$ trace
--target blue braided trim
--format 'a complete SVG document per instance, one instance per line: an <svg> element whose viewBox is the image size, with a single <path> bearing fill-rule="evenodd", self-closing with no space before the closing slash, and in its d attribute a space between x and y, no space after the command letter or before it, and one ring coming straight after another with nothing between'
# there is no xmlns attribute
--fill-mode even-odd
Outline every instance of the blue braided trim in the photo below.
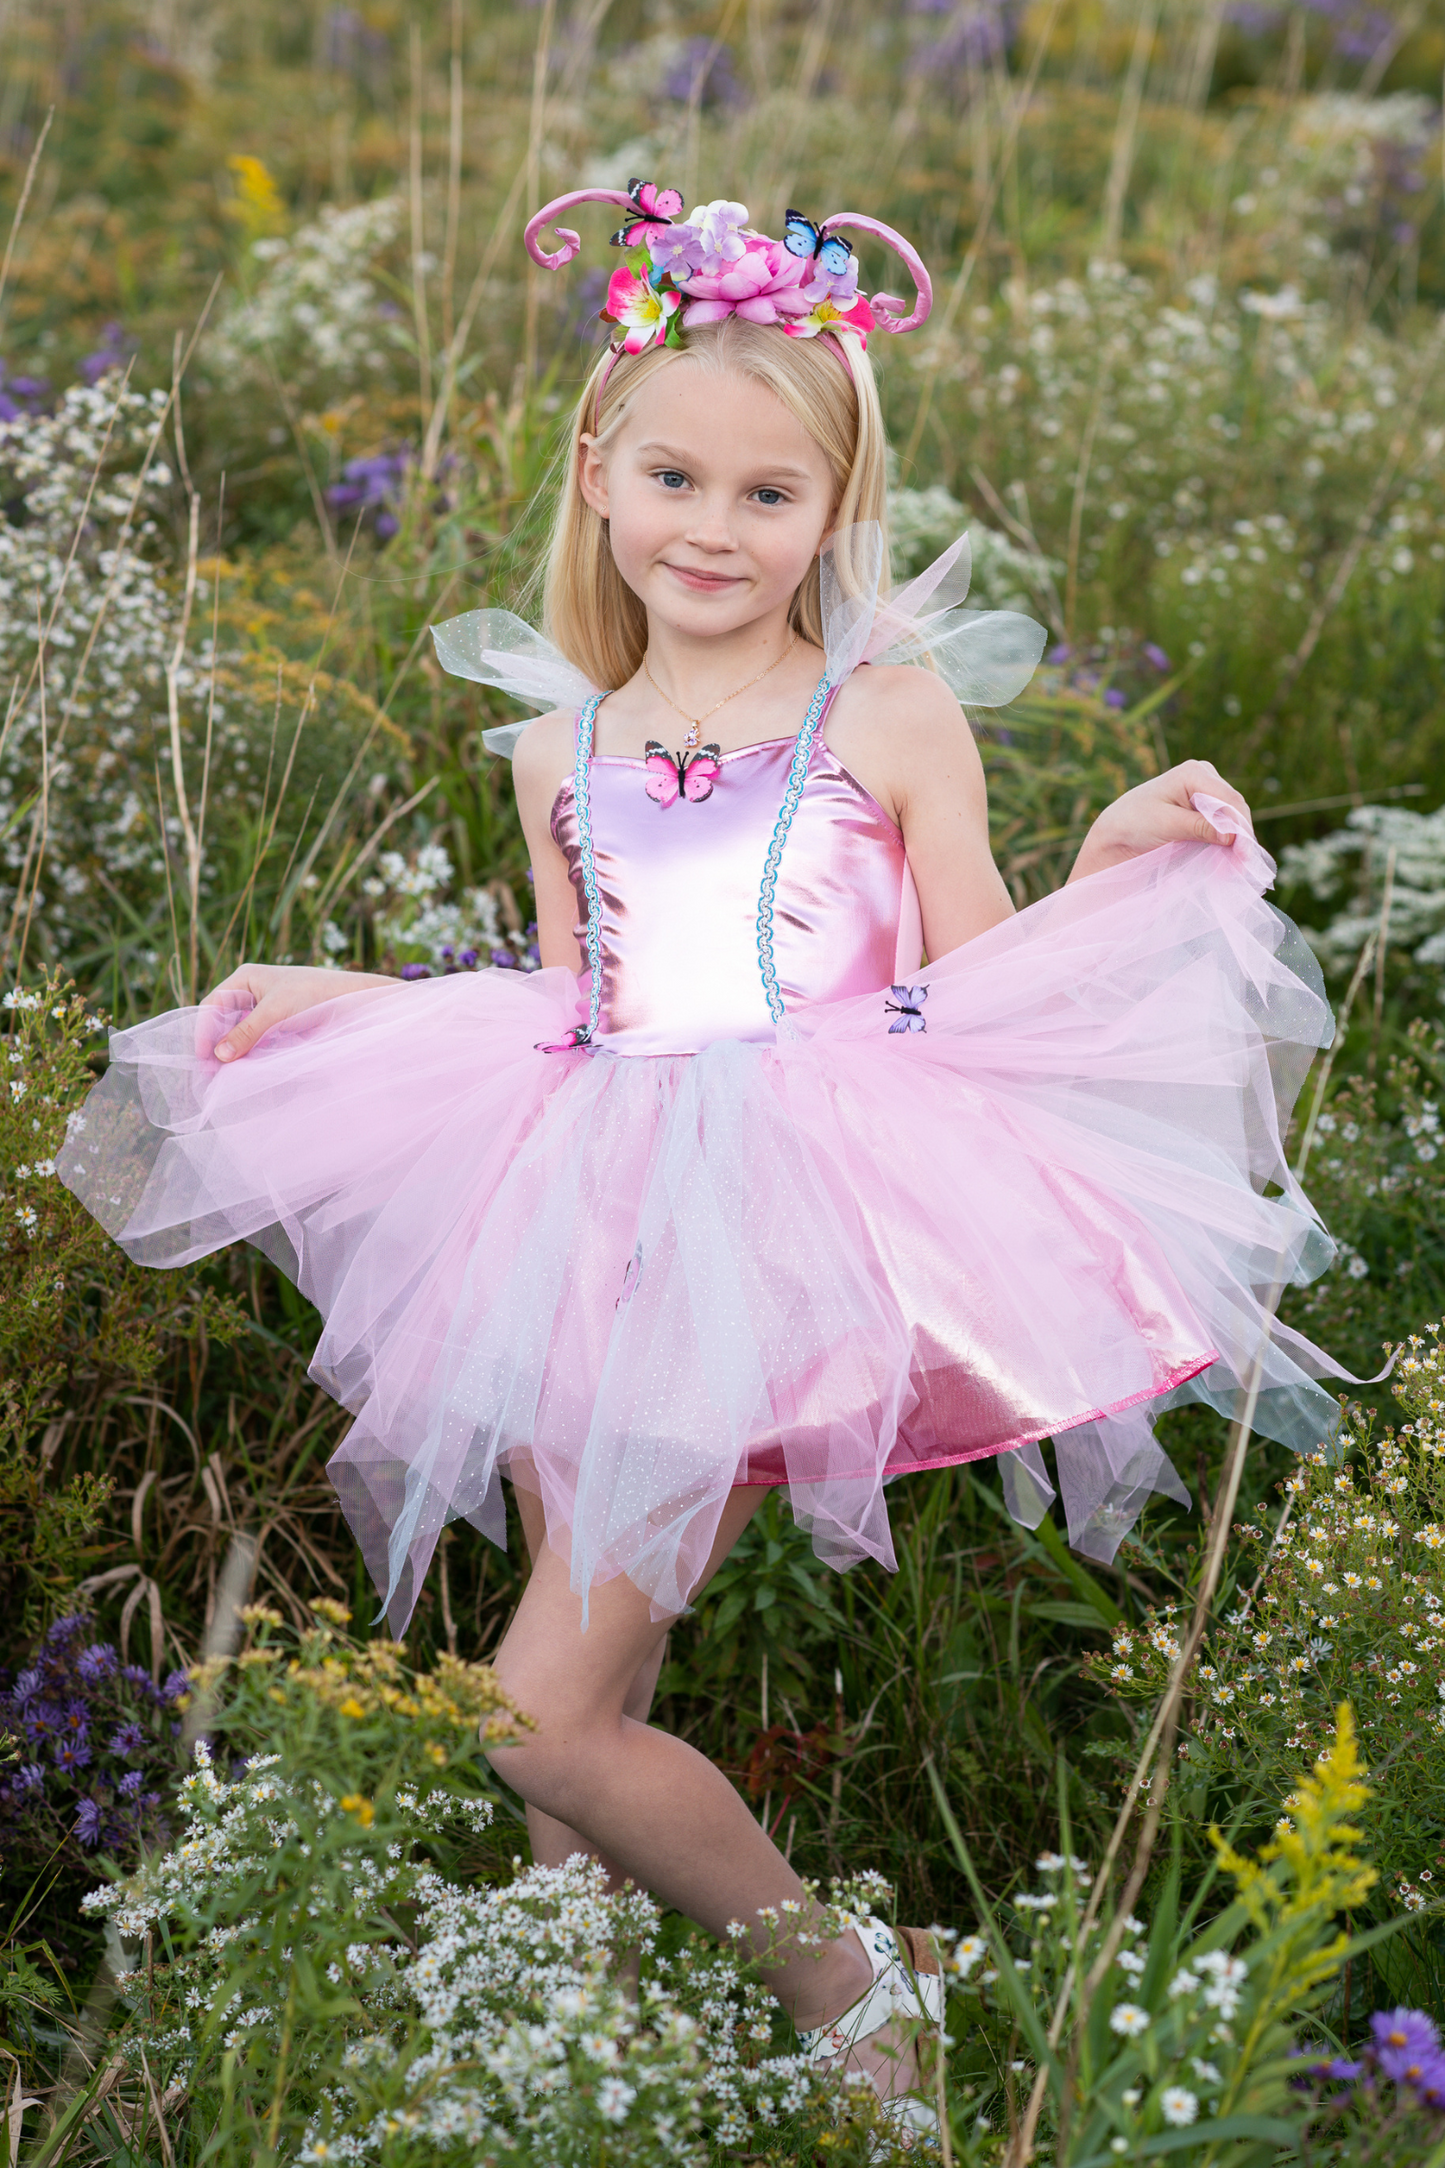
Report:
<svg viewBox="0 0 1445 2168"><path fill-rule="evenodd" d="M826 675L820 681L799 732L789 770L788 781L764 865L757 918L757 951L765 995L773 1022L779 1025L785 1013L775 965L773 943L773 919L776 885L785 843L798 807L808 770L817 730L832 688Z"/></svg>
<svg viewBox="0 0 1445 2168"><path fill-rule="evenodd" d="M600 1020L602 980L601 907L595 865L590 808L590 765L596 713L606 693L595 694L579 713L576 728L574 770L574 802L577 820L582 881L587 910L585 937L590 977L589 1016L585 1034L577 1043L590 1044L596 1036Z"/></svg>

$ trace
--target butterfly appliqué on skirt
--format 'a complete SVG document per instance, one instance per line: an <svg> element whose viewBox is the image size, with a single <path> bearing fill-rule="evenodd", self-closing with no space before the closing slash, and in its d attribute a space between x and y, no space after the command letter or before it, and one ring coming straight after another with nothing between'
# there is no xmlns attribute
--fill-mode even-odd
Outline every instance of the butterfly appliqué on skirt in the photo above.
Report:
<svg viewBox="0 0 1445 2168"><path fill-rule="evenodd" d="M889 988L891 998L885 1001L884 1008L885 1014L893 1014L896 1019L887 1026L890 1034L926 1031L926 1020L922 1013L922 1007L927 998L928 988L926 984L912 987L896 984Z"/></svg>
<svg viewBox="0 0 1445 2168"><path fill-rule="evenodd" d="M645 744L644 757L648 775L644 786L647 795L665 809L675 803L680 795L692 803L704 802L710 796L720 772L721 749L719 743L710 743L692 752L669 753L659 741L651 740Z"/></svg>

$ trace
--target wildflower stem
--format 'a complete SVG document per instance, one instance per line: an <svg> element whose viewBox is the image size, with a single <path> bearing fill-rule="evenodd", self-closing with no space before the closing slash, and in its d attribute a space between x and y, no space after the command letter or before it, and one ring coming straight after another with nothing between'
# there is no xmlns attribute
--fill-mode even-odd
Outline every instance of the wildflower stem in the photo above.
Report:
<svg viewBox="0 0 1445 2168"><path fill-rule="evenodd" d="M1263 1377L1265 1354L1284 1283L1281 1269L1264 1304L1261 1337L1251 1370L1243 1409L1233 1430L1225 1479L1215 1500L1215 1514L1192 1618L1131 1780L1074 1938L1074 1944L1049 2027L1048 2044L1056 2048L1075 1999L1080 2011L1058 2100L1060 2161L1064 2161L1078 2059L1083 2043L1083 2019L1093 1995L1122 1945L1129 1913L1147 1875L1169 1785L1174 1741L1185 1687L1207 1629L1212 1602L1218 1586ZM1151 1771L1156 1771L1132 1866L1100 1948L1076 1996L1085 1951L1137 1802ZM1041 2063L1018 2132L1006 2156L1006 2168L1025 2168L1033 2156L1035 2136L1050 2075L1049 2065Z"/></svg>

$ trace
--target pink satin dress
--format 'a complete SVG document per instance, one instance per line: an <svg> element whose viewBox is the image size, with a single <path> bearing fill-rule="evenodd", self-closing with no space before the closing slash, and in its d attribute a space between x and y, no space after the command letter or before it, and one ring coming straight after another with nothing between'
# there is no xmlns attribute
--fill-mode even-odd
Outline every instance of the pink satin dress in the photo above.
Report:
<svg viewBox="0 0 1445 2168"><path fill-rule="evenodd" d="M1053 1494L1037 1441L1051 1439L1072 1542L1108 1558L1151 1489L1183 1493L1148 1425L1153 1409L1182 1391L1231 1412L1261 1356L1260 1426L1311 1444L1329 1418L1328 1358L1265 1316L1260 1288L1321 1270L1332 1249L1282 1156L1281 1121L1331 1020L1308 951L1262 896L1274 869L1230 807L1205 806L1235 846L1173 845L1065 890L922 968L917 902L900 832L827 746L822 686L801 734L725 754L709 795L658 803L641 760L588 756L595 703L579 722L579 763L554 803L553 832L571 865L592 973L483 971L332 999L224 1068L209 1053L229 1013L177 1011L112 1038L111 1062L60 1162L62 1176L140 1262L176 1266L239 1237L263 1246L323 1313L313 1372L355 1418L330 1470L397 1632L410 1614L442 1526L459 1516L504 1541L501 1474L535 1490L578 1589L626 1573L664 1616L685 1608L734 1485L787 1484L792 1511L830 1563L893 1559L884 1486L907 1471L998 1455L1011 1511L1032 1523Z"/></svg>
<svg viewBox="0 0 1445 2168"><path fill-rule="evenodd" d="M795 740L787 737L724 753L718 782L707 799L694 805L680 796L666 809L644 794L644 762L619 756L594 756L591 763L595 860L605 931L600 1043L611 1055L693 1055L723 1038L770 1044L776 1036L759 973L756 939L759 875L782 801ZM873 992L916 970L923 950L918 902L900 830L820 738L814 745L805 788L782 861L776 910L777 969L787 1009ZM567 857L579 904L579 940L588 918L573 784L568 779L553 804L552 835Z"/></svg>

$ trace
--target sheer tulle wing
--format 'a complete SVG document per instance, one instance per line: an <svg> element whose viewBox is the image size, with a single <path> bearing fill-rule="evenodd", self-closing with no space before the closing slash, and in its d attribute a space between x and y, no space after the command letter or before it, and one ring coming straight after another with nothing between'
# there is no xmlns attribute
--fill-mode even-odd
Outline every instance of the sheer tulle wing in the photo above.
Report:
<svg viewBox="0 0 1445 2168"><path fill-rule="evenodd" d="M863 662L884 664L917 663L928 657L963 703L978 707L1001 707L1023 691L1039 662L1047 640L1046 628L1018 612L964 610L971 572L971 555L966 534L892 597L879 601L883 564L883 533L875 521L840 530L824 551L821 566L821 593L828 675L837 684Z"/></svg>
<svg viewBox="0 0 1445 2168"><path fill-rule="evenodd" d="M431 628L438 661L447 672L505 692L541 713L557 708L581 708L597 689L547 639L511 612L495 609L470 611ZM490 752L510 758L526 722L515 722L483 731L483 743Z"/></svg>

